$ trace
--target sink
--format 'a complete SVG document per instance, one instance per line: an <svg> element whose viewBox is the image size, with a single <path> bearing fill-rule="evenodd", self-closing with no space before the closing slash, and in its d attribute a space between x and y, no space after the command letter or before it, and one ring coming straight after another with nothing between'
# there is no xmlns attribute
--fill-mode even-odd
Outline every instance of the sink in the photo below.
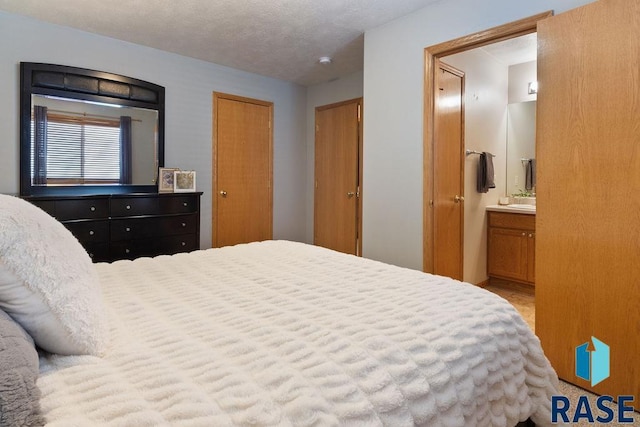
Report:
<svg viewBox="0 0 640 427"><path fill-rule="evenodd" d="M534 205L522 204L510 204L505 206L512 208L522 209L529 210L535 210L536 208L536 206Z"/></svg>
<svg viewBox="0 0 640 427"><path fill-rule="evenodd" d="M535 205L536 203L536 198L535 196L531 197L517 196L512 196L510 201L514 202L511 204Z"/></svg>
<svg viewBox="0 0 640 427"><path fill-rule="evenodd" d="M490 205L485 208L489 211L502 212L506 212L519 213L529 215L533 214L534 216L536 213L536 206L529 204L509 204L507 205Z"/></svg>

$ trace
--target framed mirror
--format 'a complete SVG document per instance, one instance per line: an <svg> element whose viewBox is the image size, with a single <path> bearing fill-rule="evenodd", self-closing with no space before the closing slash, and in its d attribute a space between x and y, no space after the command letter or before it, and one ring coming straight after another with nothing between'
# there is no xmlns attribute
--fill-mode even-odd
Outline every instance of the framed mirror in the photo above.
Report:
<svg viewBox="0 0 640 427"><path fill-rule="evenodd" d="M535 195L535 177L532 185L527 178L527 162L535 160L536 146L535 148L536 134L536 100L508 104L507 113L507 163L506 167L507 175L507 180L506 196L519 196Z"/></svg>
<svg viewBox="0 0 640 427"><path fill-rule="evenodd" d="M115 74L61 65L22 62L21 67L20 196L42 196L139 193L157 192L157 180L158 168L164 166L164 88L155 84Z"/></svg>

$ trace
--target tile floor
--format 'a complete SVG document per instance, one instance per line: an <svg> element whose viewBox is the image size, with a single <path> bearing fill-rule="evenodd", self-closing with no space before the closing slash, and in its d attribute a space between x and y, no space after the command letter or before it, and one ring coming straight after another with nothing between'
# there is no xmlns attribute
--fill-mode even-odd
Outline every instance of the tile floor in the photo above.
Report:
<svg viewBox="0 0 640 427"><path fill-rule="evenodd" d="M533 331L535 332L535 300L533 292L527 292L523 291L518 288L510 288L508 283L501 283L499 284L492 284L485 287L485 289L499 295L510 302L527 322Z"/></svg>

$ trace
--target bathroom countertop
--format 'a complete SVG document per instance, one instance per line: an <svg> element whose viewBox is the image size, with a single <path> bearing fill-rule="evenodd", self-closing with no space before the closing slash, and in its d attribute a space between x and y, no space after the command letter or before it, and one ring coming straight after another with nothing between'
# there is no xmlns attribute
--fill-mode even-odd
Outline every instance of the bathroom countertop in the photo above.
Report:
<svg viewBox="0 0 640 427"><path fill-rule="evenodd" d="M523 214L532 215L536 214L536 205L514 204L509 205L490 205L486 207L487 212L488 211L503 212Z"/></svg>

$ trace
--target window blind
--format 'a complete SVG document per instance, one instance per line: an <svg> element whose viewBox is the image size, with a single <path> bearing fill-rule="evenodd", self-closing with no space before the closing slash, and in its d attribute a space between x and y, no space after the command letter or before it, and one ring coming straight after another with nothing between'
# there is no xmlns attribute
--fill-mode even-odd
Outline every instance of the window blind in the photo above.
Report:
<svg viewBox="0 0 640 427"><path fill-rule="evenodd" d="M47 183L119 183L121 174L120 130L118 121L110 124L93 124L76 119L59 121L50 116L47 122L46 171Z"/></svg>

